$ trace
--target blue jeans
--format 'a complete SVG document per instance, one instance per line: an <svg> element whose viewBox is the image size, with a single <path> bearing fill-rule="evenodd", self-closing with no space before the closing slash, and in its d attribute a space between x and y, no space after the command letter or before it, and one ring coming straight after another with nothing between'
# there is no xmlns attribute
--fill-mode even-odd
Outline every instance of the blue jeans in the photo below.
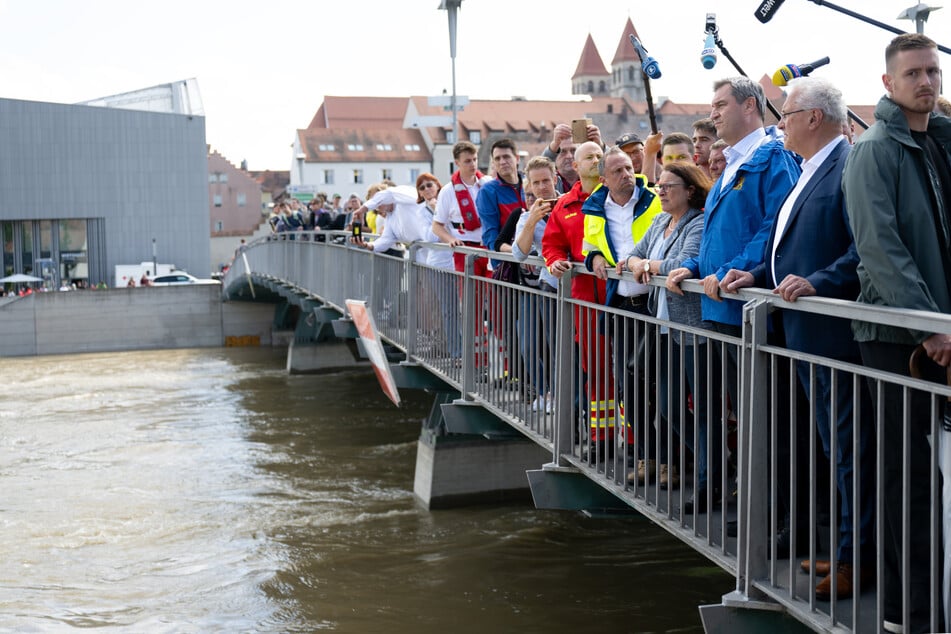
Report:
<svg viewBox="0 0 951 634"><path fill-rule="evenodd" d="M529 382L535 389L537 395L542 396L546 394L551 383L550 375L554 362L552 340L555 310L554 298L542 297L529 293L523 293L519 299L519 317L517 321L519 348Z"/></svg>
<svg viewBox="0 0 951 634"><path fill-rule="evenodd" d="M683 440L685 446L694 451L698 489L706 488L708 480L707 448L709 443L714 478L718 483L722 460L722 447L719 416L719 394L714 390L711 403L707 402L708 385L707 368L708 344L682 345L672 340L669 358L665 334L661 349L660 404L663 420L671 424L675 435ZM693 416L687 416L687 397L680 394L681 377L686 374L686 386L693 399ZM708 410L713 414L715 432L710 435L707 417ZM663 460L666 453L666 432L661 432L661 455ZM680 367L681 349L683 349L683 368ZM696 446L694 442L694 421L696 421ZM714 374L718 374L718 365L714 363ZM673 409L669 411L668 403L672 403ZM668 382L668 368L672 381ZM714 381L714 387L720 382Z"/></svg>
<svg viewBox="0 0 951 634"><path fill-rule="evenodd" d="M854 549L853 518L855 503L852 493L854 462L852 447L854 407L851 376L844 373L838 374L835 396L836 420L836 457L830 456L831 438L832 369L822 366L815 366L815 396L814 405L816 426L825 454L836 467L836 482L841 505L837 557L839 561L851 563ZM859 385L861 400L860 406L859 457L861 462L859 510L860 514L860 540L863 565L873 565L875 558L873 532L874 504L874 467L872 406L864 385ZM797 376L805 392L809 394L810 376L809 364L801 361L797 363ZM862 363L858 358L851 362Z"/></svg>

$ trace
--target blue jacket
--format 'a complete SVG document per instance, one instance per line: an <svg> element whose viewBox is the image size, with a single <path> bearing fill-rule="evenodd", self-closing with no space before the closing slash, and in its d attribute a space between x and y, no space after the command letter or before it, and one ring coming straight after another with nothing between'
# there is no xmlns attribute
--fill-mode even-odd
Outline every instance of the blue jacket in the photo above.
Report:
<svg viewBox="0 0 951 634"><path fill-rule="evenodd" d="M714 273L720 281L730 269L749 270L762 261L766 242L771 232L775 217L785 198L794 186L801 171L797 157L792 153L784 149L782 141L776 139L764 142L738 170L730 187L725 191L721 191L722 177L715 183L707 198L705 206L705 226L698 256L684 261L683 266L690 269L694 277L703 278ZM738 326L742 324L742 305L740 301L724 298L720 303L704 296L700 299L703 320Z"/></svg>
<svg viewBox="0 0 951 634"><path fill-rule="evenodd" d="M524 196L522 192L522 178L520 173L518 183L514 185L505 182L498 178L490 181L482 186L475 201L482 228L482 242L488 250L493 251L500 232L511 213L517 209L525 209ZM499 261L493 260L495 266Z"/></svg>

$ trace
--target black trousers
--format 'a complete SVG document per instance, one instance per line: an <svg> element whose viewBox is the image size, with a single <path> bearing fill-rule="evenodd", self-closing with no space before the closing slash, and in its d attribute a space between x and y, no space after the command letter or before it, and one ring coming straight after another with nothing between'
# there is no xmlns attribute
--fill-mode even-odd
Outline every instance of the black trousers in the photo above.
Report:
<svg viewBox="0 0 951 634"><path fill-rule="evenodd" d="M942 485L940 471L935 482L930 479L931 447L928 439L935 416L928 393L915 390L910 391L909 416L909 484L910 578L902 579L902 508L904 500L902 475L904 446L903 419L904 401L901 387L883 383L884 403L881 415L883 464L882 468L884 529L881 537L884 553L884 611L886 620L898 623L902 621L902 582L910 584L910 606L911 624L905 624L905 632L930 632L930 565L933 556L941 561L941 534L937 535L933 555L930 537L930 514L933 486L940 490ZM858 343L864 364L869 367L909 377L909 358L915 346L874 341ZM944 384L944 369L928 361L922 365L924 379ZM877 402L877 383L869 380L872 402ZM937 607L940 625L940 599Z"/></svg>

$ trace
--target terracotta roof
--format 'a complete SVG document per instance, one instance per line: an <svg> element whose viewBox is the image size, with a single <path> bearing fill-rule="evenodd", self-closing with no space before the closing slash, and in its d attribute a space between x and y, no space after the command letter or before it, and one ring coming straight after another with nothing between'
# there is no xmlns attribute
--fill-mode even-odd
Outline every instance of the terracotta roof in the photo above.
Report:
<svg viewBox="0 0 951 634"><path fill-rule="evenodd" d="M627 21L611 64L613 66L619 63L629 61L640 62L639 58L635 50L630 41L630 35L632 34L639 38L630 16ZM650 49L649 44L642 42L645 48Z"/></svg>
<svg viewBox="0 0 951 634"><path fill-rule="evenodd" d="M324 100L307 129L328 128L364 128L368 127L379 128L401 128L406 113L407 99L403 97L347 97L325 96Z"/></svg>
<svg viewBox="0 0 951 634"><path fill-rule="evenodd" d="M265 170L263 171L249 171L248 174L259 183L263 191L270 193L272 195L272 199L283 192L287 187L290 180L289 171L279 171Z"/></svg>
<svg viewBox="0 0 951 634"><path fill-rule="evenodd" d="M610 76L610 72L606 68L593 40L592 36L589 32L575 72L572 76L572 80L580 76Z"/></svg>
<svg viewBox="0 0 951 634"><path fill-rule="evenodd" d="M707 117L710 115L711 107L709 104L684 104L676 103L670 100L666 100L659 108L656 108L656 112L667 115L699 115L698 118ZM646 109L646 102L634 102L637 103L643 103Z"/></svg>
<svg viewBox="0 0 951 634"><path fill-rule="evenodd" d="M354 163L373 162L431 162L432 158L419 130L415 129L371 128L344 128L322 129L297 130L307 162L350 162Z"/></svg>
<svg viewBox="0 0 951 634"><path fill-rule="evenodd" d="M759 82L763 89L766 97L770 102L783 102L785 99L785 94L781 88L772 83L772 81L769 75L764 74L760 79Z"/></svg>

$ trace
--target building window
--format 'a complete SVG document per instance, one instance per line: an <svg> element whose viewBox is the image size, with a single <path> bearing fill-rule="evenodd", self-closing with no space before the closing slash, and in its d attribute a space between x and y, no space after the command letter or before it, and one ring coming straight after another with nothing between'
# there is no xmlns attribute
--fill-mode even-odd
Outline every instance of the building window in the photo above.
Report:
<svg viewBox="0 0 951 634"><path fill-rule="evenodd" d="M420 174L420 169L416 168L411 168L409 171L410 176L409 180L414 183L415 183L418 178Z"/></svg>
<svg viewBox="0 0 951 634"><path fill-rule="evenodd" d="M213 198L213 202L215 207L221 207L222 205L222 196L219 194L214 194Z"/></svg>
<svg viewBox="0 0 951 634"><path fill-rule="evenodd" d="M631 66L628 73L629 77L629 81L632 82L635 80L635 67Z"/></svg>
<svg viewBox="0 0 951 634"><path fill-rule="evenodd" d="M209 177L208 179L209 183L216 183L218 179L217 177L217 173L209 173Z"/></svg>
<svg viewBox="0 0 951 634"><path fill-rule="evenodd" d="M481 131L477 130L469 131L469 141L475 144L481 144Z"/></svg>
<svg viewBox="0 0 951 634"><path fill-rule="evenodd" d="M594 84L593 80L589 80L588 83L587 88L587 92L589 93L593 93L594 91Z"/></svg>
<svg viewBox="0 0 951 634"><path fill-rule="evenodd" d="M363 169L353 169L353 184L363 184Z"/></svg>
<svg viewBox="0 0 951 634"><path fill-rule="evenodd" d="M220 173L218 179L220 183L227 183L228 181L228 175L225 173Z"/></svg>
<svg viewBox="0 0 951 634"><path fill-rule="evenodd" d="M447 131L449 132L446 132L446 142L449 144L454 144L455 142L455 132L451 131ZM455 169L454 167L453 170Z"/></svg>
<svg viewBox="0 0 951 634"><path fill-rule="evenodd" d="M325 169L323 172L323 183L330 185L334 184L334 170L329 169Z"/></svg>
<svg viewBox="0 0 951 634"><path fill-rule="evenodd" d="M223 222L221 221L216 221L215 226L215 232L222 232L223 230Z"/></svg>
<svg viewBox="0 0 951 634"><path fill-rule="evenodd" d="M238 193L236 197L237 206L242 207L246 206L246 202L247 202L245 193Z"/></svg>
<svg viewBox="0 0 951 634"><path fill-rule="evenodd" d="M382 180L392 180L392 169L388 168L384 168L381 170L382 176Z"/></svg>
<svg viewBox="0 0 951 634"><path fill-rule="evenodd" d="M408 152L415 151L420 151L420 146L417 144L405 144L404 147L404 151Z"/></svg>
<svg viewBox="0 0 951 634"><path fill-rule="evenodd" d="M606 82L602 79L599 83L599 94L600 92L602 94L606 92ZM610 108L610 103L609 106Z"/></svg>

